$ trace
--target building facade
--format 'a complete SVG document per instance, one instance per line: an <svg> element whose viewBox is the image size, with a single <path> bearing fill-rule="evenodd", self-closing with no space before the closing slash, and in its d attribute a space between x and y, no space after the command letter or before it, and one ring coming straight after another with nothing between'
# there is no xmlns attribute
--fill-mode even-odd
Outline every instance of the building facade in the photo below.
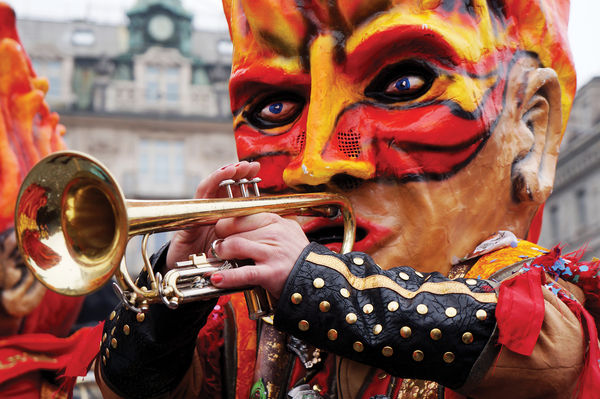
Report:
<svg viewBox="0 0 600 399"><path fill-rule="evenodd" d="M231 66L231 44L227 32L198 31L193 29L191 14L182 7L180 0L138 0L127 13L129 23L125 26L102 25L87 21L66 22L18 19L18 28L23 44L31 59L36 73L49 79L49 90L46 97L53 111L57 111L67 129L65 139L69 148L90 153L107 165L121 185L128 198L181 198L191 196L198 181L212 170L236 159L232 132L227 83Z"/></svg>
<svg viewBox="0 0 600 399"><path fill-rule="evenodd" d="M232 46L227 31L218 32L193 29L193 17L182 5L181 0L138 0L127 13L127 25L105 25L87 21L58 21L18 19L17 25L21 40L37 74L48 79L49 87L46 98L52 110L60 113L60 121L66 128L65 140L69 149L81 151L92 155L105 164L121 186L126 198L148 200L191 198L199 181L213 170L236 160L228 91ZM129 244L127 260L134 270L140 265L138 239ZM164 233L151 239L149 249L155 250L165 239Z"/></svg>
<svg viewBox="0 0 600 399"><path fill-rule="evenodd" d="M563 141L557 167L554 189L545 206L543 226L540 244L549 247L559 243L566 246L564 251L569 252L586 247L585 259L590 259L594 256L600 257L600 100L600 77L596 77L587 84L578 90Z"/></svg>

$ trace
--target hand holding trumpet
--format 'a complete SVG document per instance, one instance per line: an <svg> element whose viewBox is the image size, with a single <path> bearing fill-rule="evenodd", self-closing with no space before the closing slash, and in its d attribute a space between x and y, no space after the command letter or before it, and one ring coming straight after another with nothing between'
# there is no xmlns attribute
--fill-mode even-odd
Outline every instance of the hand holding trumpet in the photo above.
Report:
<svg viewBox="0 0 600 399"><path fill-rule="evenodd" d="M172 268L175 262L186 258L191 253L204 252L209 254L212 248L221 259L253 259L254 265L219 271L211 275L211 283L218 288L228 289L252 285L261 286L271 293L275 298L279 297L288 276L302 250L309 242L298 223L272 213L260 213L242 217L221 219L215 225L198 227L188 230L179 231L172 240L167 256L167 267ZM220 182L228 179L239 180L243 178L250 179L258 174L260 166L257 162L247 162L243 161L222 168L214 172L201 182L196 191L196 198L219 198L225 195L223 188L219 187Z"/></svg>

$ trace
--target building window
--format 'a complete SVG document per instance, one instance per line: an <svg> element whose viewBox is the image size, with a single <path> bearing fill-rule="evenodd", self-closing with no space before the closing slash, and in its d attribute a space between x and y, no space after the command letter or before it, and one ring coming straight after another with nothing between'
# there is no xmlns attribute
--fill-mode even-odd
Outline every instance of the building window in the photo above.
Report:
<svg viewBox="0 0 600 399"><path fill-rule="evenodd" d="M160 98L159 87L159 81L160 75L158 67L152 66L146 66L145 77L145 96L147 101L153 103L158 102Z"/></svg>
<svg viewBox="0 0 600 399"><path fill-rule="evenodd" d="M185 188L184 141L176 140L150 139L141 139L139 149L137 191L140 196L156 197L181 196L184 192Z"/></svg>
<svg viewBox="0 0 600 399"><path fill-rule="evenodd" d="M49 100L58 99L61 97L62 91L62 60L45 60L33 59L32 62L34 70L39 77L44 77L48 80L49 88L46 96Z"/></svg>
<svg viewBox="0 0 600 399"><path fill-rule="evenodd" d="M179 77L180 68L176 67L169 67L166 71L166 98L167 102L175 103L179 102L180 94L179 96L180 80L180 75Z"/></svg>
<svg viewBox="0 0 600 399"><path fill-rule="evenodd" d="M148 104L157 104L166 102L168 104L179 104L180 100L180 91L181 79L180 74L181 70L180 66L162 67L147 65L145 71L145 97Z"/></svg>
<svg viewBox="0 0 600 399"><path fill-rule="evenodd" d="M73 31L71 37L71 41L73 45L78 46L92 46L95 42L95 35L93 31L88 29L77 29Z"/></svg>
<svg viewBox="0 0 600 399"><path fill-rule="evenodd" d="M196 85L210 85L210 80L206 71L203 66L198 68L193 71L193 84Z"/></svg>

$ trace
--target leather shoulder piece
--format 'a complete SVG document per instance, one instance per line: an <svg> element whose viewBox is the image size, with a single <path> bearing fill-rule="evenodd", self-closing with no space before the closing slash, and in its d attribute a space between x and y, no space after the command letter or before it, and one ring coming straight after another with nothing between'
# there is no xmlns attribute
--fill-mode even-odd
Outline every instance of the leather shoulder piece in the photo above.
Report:
<svg viewBox="0 0 600 399"><path fill-rule="evenodd" d="M324 349L359 362L375 366L399 377L433 380L451 388L458 388L466 381L474 364L488 342L495 327L495 310L497 299L493 286L484 280L462 279L451 280L438 273L424 274L409 267L399 267L382 271L367 254L355 252L340 256L313 242L302 253L287 281L276 311L275 325L279 328Z"/></svg>

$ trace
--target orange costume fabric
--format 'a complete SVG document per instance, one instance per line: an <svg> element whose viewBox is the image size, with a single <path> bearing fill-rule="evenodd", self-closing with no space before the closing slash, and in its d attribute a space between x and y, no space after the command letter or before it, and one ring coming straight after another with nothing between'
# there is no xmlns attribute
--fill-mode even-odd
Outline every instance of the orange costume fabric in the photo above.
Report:
<svg viewBox="0 0 600 399"><path fill-rule="evenodd" d="M52 152L65 148L62 137L66 129L59 123L58 113L51 112L44 98L48 88L48 80L35 75L30 61L21 44L16 29L15 13L7 4L0 2L0 234L6 239L13 225L14 209L20 184L25 175L38 160ZM68 337L69 332L79 312L83 299L65 297L38 287L39 296L31 301L39 305L27 310L11 308L3 301L0 311L2 322L18 326L12 332L3 326L6 335L0 336L0 397L8 398L68 397L71 386L60 387L62 380L50 377L64 371L67 365L71 365L70 375L85 374L88 363L82 364L73 355L74 351L84 357L87 350L96 347L100 330L87 330ZM46 203L42 193L30 193L34 198L24 206L32 207L29 217L35 222L36 211ZM55 255L47 248L33 248L33 252L42 262L51 263L55 261ZM9 261L10 254L5 254L4 263L0 265L5 277L8 272L9 263L19 263L18 255ZM16 286L0 286L4 295L12 289L17 292L23 288ZM31 229L30 234L44 234ZM7 284L8 278L1 284Z"/></svg>

